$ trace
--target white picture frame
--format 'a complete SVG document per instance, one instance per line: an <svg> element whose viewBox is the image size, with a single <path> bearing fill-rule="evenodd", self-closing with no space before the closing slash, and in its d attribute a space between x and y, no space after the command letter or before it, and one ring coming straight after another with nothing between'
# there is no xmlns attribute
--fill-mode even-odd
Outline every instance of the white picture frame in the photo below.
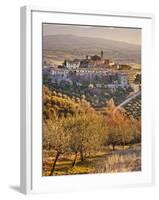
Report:
<svg viewBox="0 0 159 200"><path fill-rule="evenodd" d="M21 192L26 194L31 193L56 192L71 191L76 191L92 189L105 189L109 187L119 187L151 185L154 183L154 140L152 99L151 98L153 94L152 85L153 78L151 75L153 69L152 62L152 51L153 29L153 15L149 14L129 13L84 10L76 10L70 11L63 9L62 10L31 6L25 6L21 8L21 150L21 184ZM106 174L82 175L48 177L42 177L41 172L42 158L42 115L41 111L42 103L42 93L41 89L42 85L42 40L41 25L43 22L52 23L57 23L74 24L111 26L130 27L135 27L142 28L142 100L142 168L141 172L120 173Z"/></svg>

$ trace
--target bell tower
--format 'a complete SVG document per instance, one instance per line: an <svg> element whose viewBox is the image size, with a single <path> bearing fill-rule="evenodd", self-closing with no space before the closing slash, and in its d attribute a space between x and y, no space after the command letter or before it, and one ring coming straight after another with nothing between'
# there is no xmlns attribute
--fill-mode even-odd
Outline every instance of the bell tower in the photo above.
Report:
<svg viewBox="0 0 159 200"><path fill-rule="evenodd" d="M103 50L101 50L101 59L103 59Z"/></svg>

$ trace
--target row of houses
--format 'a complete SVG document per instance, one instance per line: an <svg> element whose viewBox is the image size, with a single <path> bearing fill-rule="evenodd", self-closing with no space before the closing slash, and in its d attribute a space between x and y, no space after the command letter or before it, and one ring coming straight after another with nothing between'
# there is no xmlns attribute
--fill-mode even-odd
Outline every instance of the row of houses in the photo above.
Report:
<svg viewBox="0 0 159 200"><path fill-rule="evenodd" d="M103 88L101 87L108 88L116 88L120 87L125 88L129 87L128 78L127 73L115 72L109 70L105 70L96 68L87 69L79 69L75 70L61 69L45 67L44 69L43 67L43 75L47 75L51 79L52 83L57 83L58 85L62 83L62 84L66 84L79 86L88 85L88 87L92 87Z"/></svg>

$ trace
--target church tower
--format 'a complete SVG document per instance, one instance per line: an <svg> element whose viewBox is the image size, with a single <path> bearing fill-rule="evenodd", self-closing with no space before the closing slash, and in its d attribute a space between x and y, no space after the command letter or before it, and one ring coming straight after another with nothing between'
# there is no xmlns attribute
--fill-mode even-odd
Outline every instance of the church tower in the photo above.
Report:
<svg viewBox="0 0 159 200"><path fill-rule="evenodd" d="M101 50L101 59L103 59L103 50Z"/></svg>

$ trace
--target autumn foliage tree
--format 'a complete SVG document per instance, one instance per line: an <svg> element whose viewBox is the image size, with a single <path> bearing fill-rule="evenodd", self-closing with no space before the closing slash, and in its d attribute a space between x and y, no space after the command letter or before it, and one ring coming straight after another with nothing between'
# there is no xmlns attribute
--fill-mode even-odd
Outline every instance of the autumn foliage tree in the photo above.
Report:
<svg viewBox="0 0 159 200"><path fill-rule="evenodd" d="M107 104L107 106L105 110L104 109L104 113L107 124L108 129L107 134L106 144L108 145L112 145L113 150L115 150L115 146L119 145L123 145L123 146L134 143L141 142L141 129L140 125L141 123L137 120L133 118L128 117L125 113L125 110L123 109L122 108L115 111L116 108L114 102L112 98Z"/></svg>

